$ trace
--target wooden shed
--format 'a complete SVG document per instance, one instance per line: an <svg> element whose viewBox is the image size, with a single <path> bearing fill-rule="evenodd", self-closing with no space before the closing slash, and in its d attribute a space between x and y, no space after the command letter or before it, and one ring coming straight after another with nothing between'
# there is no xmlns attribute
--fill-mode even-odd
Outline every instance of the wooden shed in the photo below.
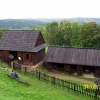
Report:
<svg viewBox="0 0 100 100"><path fill-rule="evenodd" d="M93 72L94 74L94 76L99 77L100 77L100 49L92 49L80 48L76 48L60 47L50 47L49 46L48 51L44 59L44 61L46 64L46 68L50 71L56 70L63 71L65 73L71 74L72 73L76 72L78 76L82 76L84 72L85 73L88 73Z"/></svg>
<svg viewBox="0 0 100 100"><path fill-rule="evenodd" d="M40 31L24 30L9 30L5 32L0 42L0 54L1 60L4 56L4 58L9 59L9 56L10 54L14 56L14 59L16 59L20 62L18 63L24 64L35 65L41 61L42 61L45 55L45 50L46 44L44 40Z"/></svg>

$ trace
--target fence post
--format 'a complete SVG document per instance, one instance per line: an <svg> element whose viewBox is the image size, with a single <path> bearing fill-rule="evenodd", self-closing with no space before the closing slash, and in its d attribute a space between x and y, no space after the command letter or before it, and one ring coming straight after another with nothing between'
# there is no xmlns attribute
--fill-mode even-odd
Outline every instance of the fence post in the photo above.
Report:
<svg viewBox="0 0 100 100"><path fill-rule="evenodd" d="M52 82L55 86L55 79L56 79L54 75L52 78Z"/></svg>
<svg viewBox="0 0 100 100"><path fill-rule="evenodd" d="M62 86L64 89L64 80L62 78L61 82L62 80Z"/></svg>
<svg viewBox="0 0 100 100"><path fill-rule="evenodd" d="M97 98L98 90L96 88L95 93L94 99L97 100Z"/></svg>
<svg viewBox="0 0 100 100"><path fill-rule="evenodd" d="M1 61L1 68L2 66L2 59Z"/></svg>
<svg viewBox="0 0 100 100"><path fill-rule="evenodd" d="M40 81L40 72L39 70L38 77Z"/></svg>
<svg viewBox="0 0 100 100"><path fill-rule="evenodd" d="M27 67L25 67L25 75L27 71Z"/></svg>
<svg viewBox="0 0 100 100"><path fill-rule="evenodd" d="M76 91L75 87L75 83L73 84L74 86L74 91Z"/></svg>
<svg viewBox="0 0 100 100"><path fill-rule="evenodd" d="M44 72L44 81L45 79L46 81L46 77L45 76L46 76Z"/></svg>
<svg viewBox="0 0 100 100"><path fill-rule="evenodd" d="M13 63L13 69L15 69L15 63Z"/></svg>

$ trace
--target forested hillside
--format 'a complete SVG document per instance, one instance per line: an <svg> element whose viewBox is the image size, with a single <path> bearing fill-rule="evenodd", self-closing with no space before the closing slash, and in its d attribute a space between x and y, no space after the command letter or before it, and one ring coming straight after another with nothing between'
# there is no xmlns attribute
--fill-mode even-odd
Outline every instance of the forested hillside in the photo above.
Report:
<svg viewBox="0 0 100 100"><path fill-rule="evenodd" d="M34 26L35 27L38 25L44 26L47 24L44 22L36 20L24 19L7 19L5 20L0 20L0 28L6 28L4 27L11 29L22 29L26 30L29 29Z"/></svg>
<svg viewBox="0 0 100 100"><path fill-rule="evenodd" d="M83 24L85 22L97 22L95 23L100 24L100 18L38 18L36 19L10 19L0 20L0 29L4 28L15 29L21 29L19 30L24 29L24 30L31 29L33 27L35 27L39 25L41 26L45 26L47 24L45 23L56 21L67 20L71 22L78 22L78 24Z"/></svg>

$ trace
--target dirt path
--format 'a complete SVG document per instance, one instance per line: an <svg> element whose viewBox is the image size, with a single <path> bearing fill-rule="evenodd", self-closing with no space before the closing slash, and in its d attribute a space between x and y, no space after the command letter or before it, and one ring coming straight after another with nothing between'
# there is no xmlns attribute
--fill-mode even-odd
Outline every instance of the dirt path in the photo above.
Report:
<svg viewBox="0 0 100 100"><path fill-rule="evenodd" d="M93 84L95 83L88 80L82 79L81 79L70 76L65 76L61 75L64 73L59 72L55 72L51 74L47 74L50 76L55 76L57 78L68 80L74 80L78 82L81 82L85 84Z"/></svg>

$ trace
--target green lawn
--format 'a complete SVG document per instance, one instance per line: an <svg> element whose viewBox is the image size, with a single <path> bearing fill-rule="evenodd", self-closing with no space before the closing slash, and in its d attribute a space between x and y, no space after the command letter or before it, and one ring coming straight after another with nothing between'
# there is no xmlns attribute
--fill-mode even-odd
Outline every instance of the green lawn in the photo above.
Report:
<svg viewBox="0 0 100 100"><path fill-rule="evenodd" d="M58 87L53 85L49 83L49 84L45 82L34 78L33 76L29 75L25 75L21 73L19 74L18 72L20 79L21 79L30 83L32 85L28 86L27 86L21 83L19 83L15 80L7 76L7 73L10 73L6 70L1 70L0 68L0 100L93 100L88 97L84 96L83 96L77 93L75 93L72 91L66 90L68 89L63 89L62 87Z"/></svg>

